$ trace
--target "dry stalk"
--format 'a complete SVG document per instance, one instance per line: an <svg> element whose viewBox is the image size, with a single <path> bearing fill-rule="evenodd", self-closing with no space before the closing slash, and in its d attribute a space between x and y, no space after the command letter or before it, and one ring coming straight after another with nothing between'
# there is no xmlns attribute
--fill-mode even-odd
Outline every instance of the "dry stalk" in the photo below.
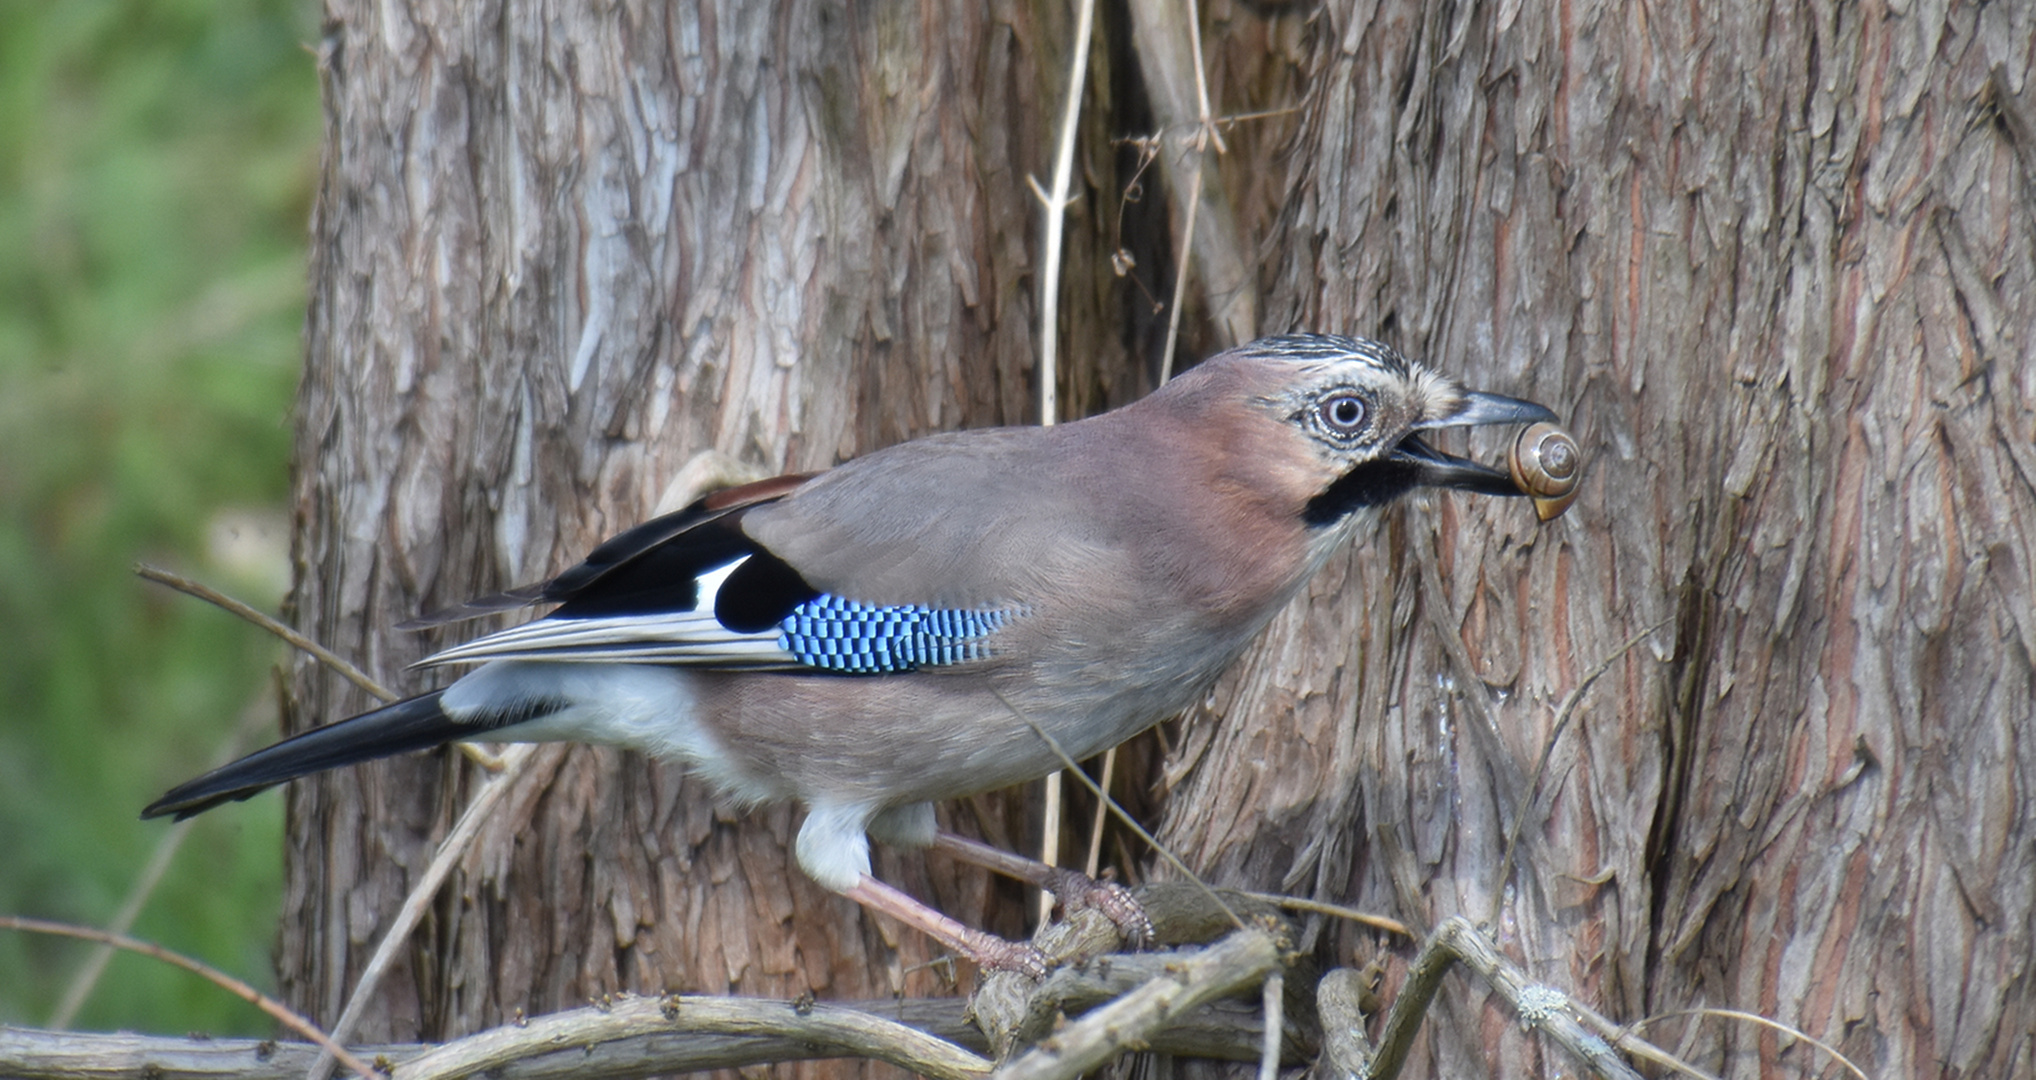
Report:
<svg viewBox="0 0 2036 1080"><path fill-rule="evenodd" d="M1160 382L1169 380L1174 369L1181 317L1186 295L1193 250L1193 238L1197 222L1203 184L1203 172L1200 151L1192 151L1194 164L1190 186L1181 248L1164 349Z"/></svg>
<svg viewBox="0 0 2036 1080"><path fill-rule="evenodd" d="M1284 1022L1284 974L1277 969L1265 977L1261 992L1264 1022L1259 1073L1259 1080L1278 1080Z"/></svg>
<svg viewBox="0 0 2036 1080"><path fill-rule="evenodd" d="M1198 5L1192 0L1133 0L1129 5L1134 43L1162 146L1164 177L1181 216L1176 217L1178 268L1162 371L1173 370L1191 265L1203 267L1196 275L1211 320L1226 344L1239 344L1258 335L1255 276L1245 259L1250 247L1243 239L1219 172L1211 172L1210 152L1228 152L1219 127L1229 119L1213 115L1201 42ZM1163 133L1192 131L1167 148Z"/></svg>
<svg viewBox="0 0 2036 1080"><path fill-rule="evenodd" d="M1735 1020L1770 1028L1806 1042L1827 1054L1859 1080L1871 1080L1866 1072L1836 1048L1798 1028L1760 1015L1739 1010L1708 1008L1694 1008L1672 1011L1641 1019L1611 1038L1615 1045L1623 1046L1632 1040L1632 1032L1658 1021L1685 1016L1704 1016Z"/></svg>
<svg viewBox="0 0 2036 1080"><path fill-rule="evenodd" d="M1096 878L1100 871L1100 862L1104 829L1108 816L1108 808L1099 803L1093 820L1084 872L1090 878ZM1105 752L1099 772L1097 788L1106 793L1111 787L1114 775L1118 748L1112 747Z"/></svg>
<svg viewBox="0 0 2036 1080"><path fill-rule="evenodd" d="M1419 937L1412 928L1397 920L1348 907L1300 897L1277 894L1251 892L1246 895L1286 910L1319 914L1353 922L1409 939Z"/></svg>
<svg viewBox="0 0 2036 1080"><path fill-rule="evenodd" d="M342 1042L350 1037L374 991L400 948L404 945L455 865L459 862L489 815L508 792L538 748L532 744L516 744L501 754L502 769L488 777L442 842L428 868L405 898L404 904L381 937L333 1030L333 1039ZM332 1063L329 1055L322 1054L307 1073L309 1080L324 1080Z"/></svg>
<svg viewBox="0 0 2036 1080"><path fill-rule="evenodd" d="M1077 16L1076 40L1069 60L1068 87L1059 134L1051 192L1041 195L1046 207L1043 272L1040 287L1041 310L1039 379L1041 426L1051 426L1057 421L1057 365L1058 289L1068 193L1093 23L1094 0L1080 0ZM1063 792L1062 776L1056 772L1045 779L1043 835L1039 860L1049 866L1058 864ZM1051 916L1052 897L1042 892L1039 901L1039 919L1042 924Z"/></svg>
<svg viewBox="0 0 2036 1080"><path fill-rule="evenodd" d="M1069 61L1066 98L1059 132L1051 191L1041 194L1046 209L1043 266L1040 282L1041 319L1040 332L1041 355L1039 369L1042 425L1052 425L1057 417L1057 362L1058 288L1065 223L1064 209L1073 201L1069 195L1075 145L1087 68L1095 0L1081 0L1076 14L1076 37Z"/></svg>
<svg viewBox="0 0 2036 1080"><path fill-rule="evenodd" d="M1180 246L1180 257L1162 362L1161 383L1169 379L1175 365L1179 328L1191 266L1204 181L1204 158L1207 146L1212 143L1220 154L1228 151L1212 120L1199 29L1199 10L1195 0L1186 0L1188 30L1197 101L1198 123L1195 136L1188 146L1193 164Z"/></svg>

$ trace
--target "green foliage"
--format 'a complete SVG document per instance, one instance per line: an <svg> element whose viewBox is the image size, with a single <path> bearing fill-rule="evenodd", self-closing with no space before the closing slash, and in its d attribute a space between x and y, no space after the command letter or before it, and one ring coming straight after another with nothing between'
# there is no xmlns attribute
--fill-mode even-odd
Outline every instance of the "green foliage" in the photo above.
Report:
<svg viewBox="0 0 2036 1080"><path fill-rule="evenodd" d="M280 521L286 493L290 403L300 362L306 225L317 166L316 10L304 0L0 0L0 910L95 925L109 924L167 825L137 821L137 810L167 786L209 765L263 691L280 651L262 634L217 610L134 578L136 561L167 563L264 606L279 601L277 553L256 542L252 564L218 541L234 522ZM280 887L281 804L272 796L202 818L134 932L267 986ZM141 957L117 957L75 1027L268 1034L266 1017L190 976ZM42 1025L89 949L76 944L0 932L0 1022ZM274 734L271 704L256 737Z"/></svg>

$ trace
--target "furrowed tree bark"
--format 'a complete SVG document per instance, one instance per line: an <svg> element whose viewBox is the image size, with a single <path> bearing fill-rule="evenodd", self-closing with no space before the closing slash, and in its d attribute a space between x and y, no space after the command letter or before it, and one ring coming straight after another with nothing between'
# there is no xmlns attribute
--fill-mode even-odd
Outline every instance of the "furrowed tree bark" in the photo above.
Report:
<svg viewBox="0 0 2036 1080"><path fill-rule="evenodd" d="M1837 1045L1874 1075L2017 1076L2036 1066L2036 745L2036 368L2028 338L2036 319L2036 14L2023 5L1435 5L1396 0L1247 6L1201 7L1214 111L1274 115L1224 129L1233 151L1216 163L1257 288L1260 333L1305 328L1384 338L1477 386L1554 405L1590 455L1583 497L1562 522L1538 528L1521 505L1444 494L1398 507L1327 569L1183 726L1156 784L1165 838L1219 884L1286 889L1431 926L1456 913L1484 922L1530 974L1621 1020L1698 1005L1760 1012ZM652 511L694 455L712 449L764 470L812 468L931 429L1032 420L1037 215L1024 176L1043 172L1071 31L1064 6L914 7L882 0L863 6L531 8L334 5L322 50L329 113L298 456L298 624L390 679L438 643L386 631L416 611L545 575ZM548 754L416 938L366 1037L437 1038L618 989L857 997L931 990L926 942L865 920L791 868L792 811L729 815L672 770L580 748ZM391 762L296 786L281 968L293 1004L331 1020L377 933L469 790L471 765L447 756ZM1127 9L1103 4L1063 302L1066 416L1096 411L1147 390L1153 297L1170 293L1162 183L1130 202L1122 137L1151 134ZM1569 1070L1460 979L1448 983L1410 1068L1415 1076L1537 1075ZM1649 1035L1725 1077L1825 1065L1774 1032L1707 1019L1653 1026ZM974 877L911 858L881 868L964 919L1014 933L1023 906ZM296 730L369 704L332 678L300 665L288 723ZM946 812L997 842L1030 842L1014 802L978 801ZM1407 957L1364 933L1332 927L1318 939L1327 960ZM1535 784L1562 700L1602 666ZM1191 318L1189 359L1223 334ZM1478 433L1469 449L1496 462L1506 434ZM1139 260L1119 279L1108 255L1123 243ZM1512 866L1501 866L1521 804L1528 806Z"/></svg>
<svg viewBox="0 0 2036 1080"><path fill-rule="evenodd" d="M1546 401L1569 420L1589 456L1583 497L1559 523L1539 529L1521 506L1444 495L1398 508L1312 586L1195 717L1168 768L1165 837L1220 883L1289 888L1431 925L1452 913L1487 919L1533 974L1622 1020L1693 1006L1746 1009L1805 1029L1880 1076L2012 1076L2036 1069L2036 805L2026 796L2036 778L2036 595L2036 141L2036 10L2026 5L1440 5L1388 1L1327 4L1316 18L1307 104L1267 273L1267 326L1342 329L1384 337L1481 387ZM1461 982L1432 1017L1418 1075L1517 1076L1571 1071ZM1651 1026L1649 1036L1726 1077L1831 1067L1775 1032L1715 1019ZM1508 831L1561 699L1633 634L1666 626L1612 664L1556 745L1510 876L1500 870ZM1469 444L1489 461L1504 447L1487 436ZM1334 951L1375 947L1351 932Z"/></svg>
<svg viewBox="0 0 2036 1080"><path fill-rule="evenodd" d="M396 686L419 692L441 678L404 669L447 638L390 631L407 616L562 570L606 535L651 516L690 460L712 450L764 473L814 469L929 430L1035 421L1035 204L1024 177L1041 169L1071 32L1058 6L824 3L635 5L369 4L333 0L319 54L327 108L324 178L313 221L312 298L296 460L296 624ZM586 747L547 749L469 855L356 1034L370 1040L441 1038L625 989L854 998L939 990L931 944L813 886L793 866L791 808L735 815L675 769ZM444 753L392 760L290 787L287 897L278 957L285 996L327 1023L338 1015L376 938L473 786L475 766ZM1070 230L1067 291L1061 396L1072 411L1093 412L1144 392L1145 371L1121 345L1107 261L1116 239L1094 213L1077 213ZM879 871L969 921L1016 934L1020 903L994 908L983 876L911 857L881 861ZM300 662L286 719L293 732L372 704L328 673ZM947 812L954 825L1005 845L1029 843L1016 801L989 799ZM1112 187L1118 153L1094 129L1084 131L1084 175Z"/></svg>

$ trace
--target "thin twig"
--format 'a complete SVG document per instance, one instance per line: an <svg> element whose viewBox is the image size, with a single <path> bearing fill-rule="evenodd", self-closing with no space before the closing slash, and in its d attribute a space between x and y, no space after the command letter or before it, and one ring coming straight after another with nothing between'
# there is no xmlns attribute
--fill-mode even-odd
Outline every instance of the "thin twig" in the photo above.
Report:
<svg viewBox="0 0 2036 1080"><path fill-rule="evenodd" d="M1192 154L1194 163L1176 281L1163 356L1160 380L1162 384L1169 380L1173 370L1180 324L1192 259L1194 231L1196 227L1203 183L1202 154L1195 150Z"/></svg>
<svg viewBox="0 0 2036 1080"><path fill-rule="evenodd" d="M370 997L396 955L418 923L455 864L463 857L485 819L510 789L536 750L535 744L515 744L501 755L502 770L488 777L440 845L430 865L406 897L405 902L380 939L334 1029L333 1038L342 1041L350 1037L365 1010ZM324 1080L332 1059L321 1054L308 1073L309 1080Z"/></svg>
<svg viewBox="0 0 2036 1080"><path fill-rule="evenodd" d="M1242 122L1269 119L1301 112L1304 108L1300 106L1291 106L1281 108L1234 114L1228 114L1214 118L1214 123L1225 126L1233 126Z"/></svg>
<svg viewBox="0 0 2036 1080"><path fill-rule="evenodd" d="M192 817L177 822L161 835L147 863L137 878L122 906L108 927L108 933L124 934L131 929L196 822ZM66 1031L90 997L119 946L109 942L100 942L76 972L46 1025L49 1030Z"/></svg>
<svg viewBox="0 0 2036 1080"><path fill-rule="evenodd" d="M401 697L352 664L272 617L242 602L174 572L147 564L137 564L134 571L142 577L214 604L256 625L315 658L369 694L386 703L393 703Z"/></svg>
<svg viewBox="0 0 2036 1080"><path fill-rule="evenodd" d="M1245 894L1288 910L1321 914L1357 923L1411 939L1419 937L1414 930L1398 920L1335 904L1299 897L1268 893L1250 892Z"/></svg>
<svg viewBox="0 0 2036 1080"><path fill-rule="evenodd" d="M18 916L0 915L0 928L87 940L148 956L191 972L254 1005L287 1027L319 1045L365 1080L381 1080L370 1067L322 1032L306 1018L240 980L200 961L130 936L67 923Z"/></svg>
<svg viewBox="0 0 2036 1080"><path fill-rule="evenodd" d="M1683 1016L1711 1016L1737 1020L1773 1029L1804 1041L1825 1052L1859 1080L1870 1080L1868 1074L1837 1049L1800 1029L1760 1015L1738 1010L1703 1007L1679 1010L1653 1015L1634 1022L1630 1027L1631 1032L1658 1021ZM1614 1042L1623 1042L1627 1036L1623 1034Z"/></svg>
<svg viewBox="0 0 2036 1080"><path fill-rule="evenodd" d="M1614 1023L1584 1003L1571 1001L1570 1008L1584 1025L1609 1042L1633 1056L1699 1080L1720 1080L1720 1078L1684 1061L1653 1043L1634 1038L1630 1027Z"/></svg>
<svg viewBox="0 0 2036 1080"><path fill-rule="evenodd" d="M1487 925L1495 923L1499 917L1506 893L1506 883L1510 878L1517 845L1527 816L1532 809L1554 749L1586 692L1624 656L1644 640L1673 622L1671 618L1662 620L1638 632L1615 649L1590 671L1566 697L1559 707L1548 738L1544 742L1536 766L1515 810L1492 893L1492 906L1485 920Z"/></svg>
<svg viewBox="0 0 2036 1080"><path fill-rule="evenodd" d="M193 580L165 569L147 564L137 564L134 571L140 576L215 605L240 617L310 655L385 704L398 701L401 697L343 658L254 607ZM456 750L492 773L502 768L500 760L478 747L467 743L457 743Z"/></svg>
<svg viewBox="0 0 2036 1080"><path fill-rule="evenodd" d="M1062 771L1055 771L1044 778L1042 834L1039 862L1049 867L1058 865L1063 802L1065 797ZM1054 903L1053 895L1042 888L1037 899L1038 904L1037 919L1042 925L1050 920Z"/></svg>
<svg viewBox="0 0 2036 1080"><path fill-rule="evenodd" d="M1240 930L1245 926L1241 917L1198 875L1137 821L1080 769L1075 761L1054 737L992 685L991 693L1033 731L1063 763L1064 771L1078 778L1113 814L1146 843L1165 861L1201 890Z"/></svg>
<svg viewBox="0 0 2036 1080"><path fill-rule="evenodd" d="M106 931L115 934L125 934L133 927L196 821L188 818L177 822L161 835L147 862ZM93 991L118 946L101 943L78 970L46 1026L57 1031L68 1028ZM273 718L274 695L266 689L242 710L241 722L220 746L211 759L216 767L238 756L239 748L251 739L259 727Z"/></svg>

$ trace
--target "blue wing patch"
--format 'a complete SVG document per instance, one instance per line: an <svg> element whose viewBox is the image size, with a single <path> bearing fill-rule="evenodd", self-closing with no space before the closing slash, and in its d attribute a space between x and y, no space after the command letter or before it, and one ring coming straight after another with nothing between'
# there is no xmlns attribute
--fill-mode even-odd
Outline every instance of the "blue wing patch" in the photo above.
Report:
<svg viewBox="0 0 2036 1080"><path fill-rule="evenodd" d="M873 605L825 594L799 604L779 625L778 646L808 666L825 671L847 674L880 674L960 663L989 657L993 652L984 639L1007 624L1014 612L1005 610L939 609L915 605Z"/></svg>

